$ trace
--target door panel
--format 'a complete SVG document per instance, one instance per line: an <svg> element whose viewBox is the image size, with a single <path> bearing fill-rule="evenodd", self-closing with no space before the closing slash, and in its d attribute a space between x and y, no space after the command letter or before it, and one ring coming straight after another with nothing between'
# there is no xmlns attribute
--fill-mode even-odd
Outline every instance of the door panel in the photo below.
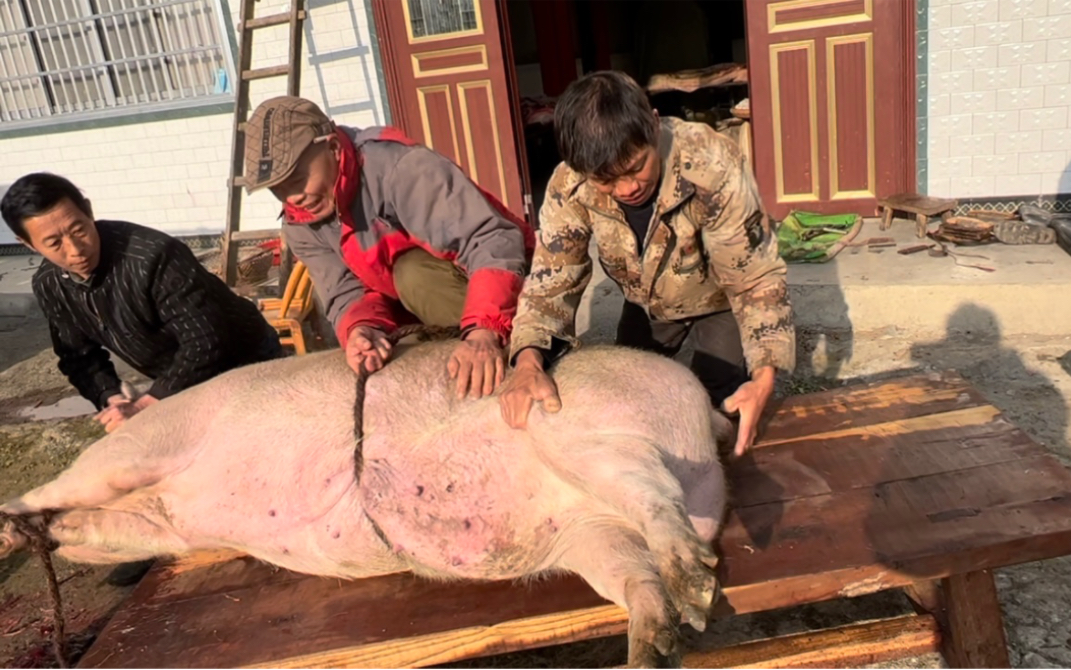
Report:
<svg viewBox="0 0 1071 670"><path fill-rule="evenodd" d="M914 3L909 0L747 0L749 71L755 169L765 204L770 213L779 219L795 208L828 213L853 212L873 216L878 198L913 189L914 179Z"/></svg>
<svg viewBox="0 0 1071 670"><path fill-rule="evenodd" d="M524 214L521 179L497 6L496 0L376 0L373 6L384 59L392 114L395 124L419 141L456 162L472 179L497 197L515 213Z"/></svg>

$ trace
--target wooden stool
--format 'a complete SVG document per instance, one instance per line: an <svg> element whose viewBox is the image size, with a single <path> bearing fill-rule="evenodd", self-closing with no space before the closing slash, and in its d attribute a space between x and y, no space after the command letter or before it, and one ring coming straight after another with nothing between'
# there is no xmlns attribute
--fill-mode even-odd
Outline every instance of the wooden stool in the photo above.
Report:
<svg viewBox="0 0 1071 670"><path fill-rule="evenodd" d="M281 345L293 347L297 355L304 355L307 351L302 324L309 316L313 308L312 281L305 265L300 260L295 263L282 298L278 299L269 298L258 300L258 307L268 321L279 332Z"/></svg>
<svg viewBox="0 0 1071 670"><path fill-rule="evenodd" d="M895 211L901 211L914 214L916 218L916 227L917 237L924 238L926 234L929 217L938 216L944 218L952 213L958 205L958 201L951 199L945 199L923 196L913 193L902 193L878 200L878 204L884 211L880 230L889 230Z"/></svg>

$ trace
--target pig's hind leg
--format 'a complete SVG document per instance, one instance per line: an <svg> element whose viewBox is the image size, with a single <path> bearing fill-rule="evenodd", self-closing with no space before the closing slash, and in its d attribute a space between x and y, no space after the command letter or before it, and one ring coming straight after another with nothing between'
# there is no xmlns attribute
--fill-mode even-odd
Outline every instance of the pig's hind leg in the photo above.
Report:
<svg viewBox="0 0 1071 670"><path fill-rule="evenodd" d="M562 535L561 542L566 548L555 563L555 567L579 574L598 594L628 611L629 667L679 667L679 615L660 577L656 563L642 536L623 524L601 520L580 523Z"/></svg>
<svg viewBox="0 0 1071 670"><path fill-rule="evenodd" d="M47 510L58 511L98 507L113 501L134 490L155 484L163 477L169 464L175 463L165 453L154 453L137 440L127 435L117 434L105 438L91 446L54 480L0 506L0 512L12 514L32 514Z"/></svg>
<svg viewBox="0 0 1071 670"><path fill-rule="evenodd" d="M541 450L546 461L567 481L594 497L608 504L637 526L655 559L665 584L686 621L699 631L705 628L709 612L718 593L718 583L714 571L717 561L710 543L699 536L689 516L681 483L664 464L658 447L645 440L634 436L598 435L585 438L582 444Z"/></svg>
<svg viewBox="0 0 1071 670"><path fill-rule="evenodd" d="M163 527L136 513L106 509L87 509L63 513L54 519L49 529L51 537L60 545L56 553L71 561L83 563L109 564L143 560L160 556L186 553L189 549L187 543L169 529Z"/></svg>

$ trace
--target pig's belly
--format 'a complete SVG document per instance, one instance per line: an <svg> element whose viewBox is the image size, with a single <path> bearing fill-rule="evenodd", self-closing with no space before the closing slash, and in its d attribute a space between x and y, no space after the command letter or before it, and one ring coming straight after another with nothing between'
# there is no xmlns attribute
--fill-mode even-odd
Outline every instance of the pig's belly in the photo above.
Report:
<svg viewBox="0 0 1071 670"><path fill-rule="evenodd" d="M303 421L293 426L269 426L280 430L263 435L251 425L241 439L215 440L185 469L145 493L159 497L160 509L172 526L193 548L221 546L239 550L276 565L304 573L344 577L362 577L398 570L398 562L374 533L360 507L353 468L352 418L311 423Z"/></svg>
<svg viewBox="0 0 1071 670"><path fill-rule="evenodd" d="M452 421L420 437L373 434L366 437L360 488L361 504L392 549L414 572L482 579L518 578L545 569L553 561L562 531L580 516L583 502L576 491L562 482L535 457L526 432L509 430L498 414L497 399L491 399L489 416Z"/></svg>

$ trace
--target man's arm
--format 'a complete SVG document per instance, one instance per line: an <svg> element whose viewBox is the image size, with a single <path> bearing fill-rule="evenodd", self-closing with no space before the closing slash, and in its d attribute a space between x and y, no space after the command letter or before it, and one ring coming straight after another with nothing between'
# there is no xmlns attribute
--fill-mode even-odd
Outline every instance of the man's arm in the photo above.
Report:
<svg viewBox="0 0 1071 670"><path fill-rule="evenodd" d="M541 226L538 232L532 267L521 293L511 341L510 361L514 361L522 350L532 347L542 350L547 363L576 345L575 316L582 296L591 278L593 265L589 250L591 230L587 222L568 200L556 183L561 181L565 169L560 166L549 184L540 215Z"/></svg>
<svg viewBox="0 0 1071 670"><path fill-rule="evenodd" d="M172 335L179 345L170 366L155 379L146 395L161 400L207 380L221 372L230 353L225 348L224 338L229 326L227 315L218 304L211 300L201 278L201 268L192 251L178 240L170 240L158 256L151 280L150 291L164 330Z"/></svg>
<svg viewBox="0 0 1071 670"><path fill-rule="evenodd" d="M32 289L44 314L48 317L50 336L54 351L58 358L58 368L76 389L99 410L105 408L109 398L120 393L121 384L109 354L100 343L86 336L69 315L61 310L52 309L52 302L35 280Z"/></svg>
<svg viewBox="0 0 1071 670"><path fill-rule="evenodd" d="M307 226L298 224L284 224L283 233L289 247L296 257L306 265L316 292L342 348L346 348L349 332L357 326L369 326L385 332L394 331L397 323L394 302L383 295L368 290L345 263L338 250L319 241L314 231Z"/></svg>
<svg viewBox="0 0 1071 670"><path fill-rule="evenodd" d="M720 202L721 208L703 227L703 240L719 285L725 290L741 332L744 352L749 369L753 375L764 368L773 368L791 372L795 365L795 332L787 287L787 267L778 252L777 239L762 208L756 183L735 145L729 145L726 168L722 182L714 186L715 192L712 201Z"/></svg>
<svg viewBox="0 0 1071 670"><path fill-rule="evenodd" d="M409 232L439 252L456 254L455 262L468 273L469 282L460 325L463 331L482 329L494 331L504 341L509 335L526 267L526 249L523 229L492 205L479 189L458 166L444 157L424 147L406 148L387 180L388 199L398 219Z"/></svg>

